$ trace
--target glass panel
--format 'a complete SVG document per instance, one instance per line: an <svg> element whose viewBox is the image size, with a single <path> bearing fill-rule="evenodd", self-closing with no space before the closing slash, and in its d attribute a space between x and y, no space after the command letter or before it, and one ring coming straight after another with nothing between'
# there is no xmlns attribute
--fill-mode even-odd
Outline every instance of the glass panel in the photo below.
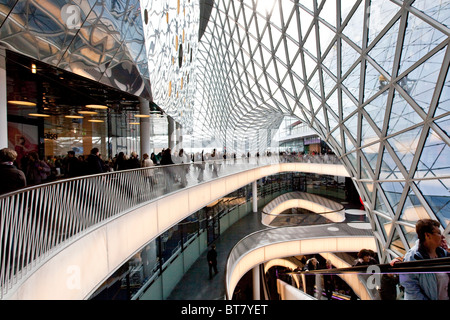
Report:
<svg viewBox="0 0 450 320"><path fill-rule="evenodd" d="M367 121L363 115L362 118L361 137L361 146L374 142L379 140L379 138L371 126Z"/></svg>
<svg viewBox="0 0 450 320"><path fill-rule="evenodd" d="M356 109L356 105L354 103L347 95L343 90L342 93L342 100L343 118L345 118Z"/></svg>
<svg viewBox="0 0 450 320"><path fill-rule="evenodd" d="M417 113L404 99L396 90L392 106L388 130L387 134L389 135L407 128L417 124L423 122L423 120Z"/></svg>
<svg viewBox="0 0 450 320"><path fill-rule="evenodd" d="M363 98L365 102L367 100L380 90L382 90L388 84L390 79L387 78L383 75L376 69L367 61L366 62L364 90L364 96Z"/></svg>
<svg viewBox="0 0 450 320"><path fill-rule="evenodd" d="M446 48L440 51L400 80L398 83L422 108L427 114L429 109L429 108L432 97L435 90L437 78L439 74L444 56L445 56Z"/></svg>
<svg viewBox="0 0 450 320"><path fill-rule="evenodd" d="M412 6L417 8L441 23L450 28L450 2L443 0L436 0L434 1L417 1L413 2Z"/></svg>
<svg viewBox="0 0 450 320"><path fill-rule="evenodd" d="M323 60L322 64L336 76L337 76L337 44L336 41L326 56Z"/></svg>
<svg viewBox="0 0 450 320"><path fill-rule="evenodd" d="M446 142L434 131L430 129L429 133L422 152L414 177L417 178L446 176L450 176L450 149Z"/></svg>
<svg viewBox="0 0 450 320"><path fill-rule="evenodd" d="M375 204L375 210L388 214L390 213L388 211L386 205L380 195L380 191L378 190L377 189L377 194ZM389 235L390 229L392 226L391 224L389 227L389 230L386 230Z"/></svg>
<svg viewBox="0 0 450 320"><path fill-rule="evenodd" d="M397 156L402 163L406 170L409 171L411 166L412 161L416 152L420 136L422 132L423 127L419 127L414 129L395 136L389 139L388 141L396 153Z"/></svg>
<svg viewBox="0 0 450 320"><path fill-rule="evenodd" d="M400 20L398 20L386 33L370 51L369 54L382 68L390 74L392 73L393 64L398 36Z"/></svg>
<svg viewBox="0 0 450 320"><path fill-rule="evenodd" d="M362 148L361 150L369 163L369 164L371 167L373 173L374 171L375 173L378 156L380 143L377 143L375 144L365 148Z"/></svg>
<svg viewBox="0 0 450 320"><path fill-rule="evenodd" d="M390 234L393 224L393 222L384 216L377 214L375 214L375 216L378 220L382 231L383 231L384 236L386 237Z"/></svg>
<svg viewBox="0 0 450 320"><path fill-rule="evenodd" d="M405 38L402 50L402 56L400 64L399 74L403 73L408 68L415 63L438 44L444 40L447 36L412 14L409 12L407 26L405 33Z"/></svg>
<svg viewBox="0 0 450 320"><path fill-rule="evenodd" d="M417 239L417 234L415 228L416 227L411 227L403 225L400 225L400 229L401 229L405 238L408 243L408 245L410 248L414 246L415 245L418 238Z"/></svg>
<svg viewBox="0 0 450 320"><path fill-rule="evenodd" d="M354 98L358 101L359 99L360 79L361 69L361 65L359 62L356 66L350 73L343 82L343 85L350 91Z"/></svg>
<svg viewBox="0 0 450 320"><path fill-rule="evenodd" d="M414 224L421 219L428 219L430 218L422 204L414 192L410 189L405 201L400 218L400 220Z"/></svg>
<svg viewBox="0 0 450 320"><path fill-rule="evenodd" d="M353 63L359 58L360 54L356 51L343 39L341 41L341 52L342 56L341 63L342 63L341 74L342 76L345 75Z"/></svg>
<svg viewBox="0 0 450 320"><path fill-rule="evenodd" d="M446 80L442 89L438 105L434 116L438 116L450 111L450 73L447 72Z"/></svg>
<svg viewBox="0 0 450 320"><path fill-rule="evenodd" d="M334 0L326 0L326 1L319 15L322 19L326 20L329 23L334 27L336 27L336 1Z"/></svg>
<svg viewBox="0 0 450 320"><path fill-rule="evenodd" d="M346 132L344 131L343 130L345 142L345 149L346 151L344 152L350 152L354 150L355 148L355 146L352 141L348 136Z"/></svg>
<svg viewBox="0 0 450 320"><path fill-rule="evenodd" d="M353 137L354 140L357 141L358 134L358 124L359 122L358 113L356 113L348 119L344 124L350 133Z"/></svg>
<svg viewBox="0 0 450 320"><path fill-rule="evenodd" d="M375 99L365 106L364 109L368 114L372 120L377 126L380 130L381 131L383 127L384 119L386 110L387 98L387 91L384 92L384 93L380 95Z"/></svg>
<svg viewBox="0 0 450 320"><path fill-rule="evenodd" d="M388 151L385 146L383 154L383 157L381 161L380 175L379 179L403 179L403 176L400 171L398 167L392 158L392 157Z"/></svg>
<svg viewBox="0 0 450 320"><path fill-rule="evenodd" d="M437 180L425 180L417 182L416 184L422 194L432 209L435 215L436 215L443 225L448 225L450 222L450 198L449 194L450 186L450 179L439 179Z"/></svg>
<svg viewBox="0 0 450 320"><path fill-rule="evenodd" d="M331 29L326 26L319 20L318 27L319 25L320 49L321 54L324 53L330 44L331 41L335 35L335 34ZM331 17L335 14L330 14Z"/></svg>
<svg viewBox="0 0 450 320"><path fill-rule="evenodd" d="M329 75L327 71L323 70L322 72L323 78L323 85L324 89L325 97L327 97L331 91L335 88L336 84L336 82L334 78Z"/></svg>
<svg viewBox="0 0 450 320"><path fill-rule="evenodd" d="M363 26L365 13L364 12L364 2L362 1L357 9L354 13L347 25L344 29L343 32L347 37L360 47L362 47Z"/></svg>
<svg viewBox="0 0 450 320"><path fill-rule="evenodd" d="M399 235L399 233L396 228L394 231L394 234L392 239L391 244L389 247L392 251L396 252L399 256L403 256L406 254L406 250L402 240Z"/></svg>
<svg viewBox="0 0 450 320"><path fill-rule="evenodd" d="M399 203L404 187L404 183L396 182L384 182L380 184L388 200L390 205L394 212L395 212Z"/></svg>
<svg viewBox="0 0 450 320"><path fill-rule="evenodd" d="M369 44L379 35L382 30L386 25L394 16L398 12L400 8L399 6L388 0L381 0L376 1L371 1L370 9L369 20L368 38Z"/></svg>

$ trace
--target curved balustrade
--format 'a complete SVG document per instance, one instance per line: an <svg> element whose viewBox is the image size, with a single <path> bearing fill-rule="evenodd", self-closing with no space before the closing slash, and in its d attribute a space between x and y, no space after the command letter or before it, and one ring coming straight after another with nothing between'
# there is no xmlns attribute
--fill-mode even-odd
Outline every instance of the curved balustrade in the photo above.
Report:
<svg viewBox="0 0 450 320"><path fill-rule="evenodd" d="M291 192L282 195L273 200L262 209L262 223L268 227L277 217L286 218L290 221L285 221L285 224L293 226L298 225L296 218L301 218L305 216L305 214L283 214L282 212L289 209L296 208L305 209L321 216L333 222L343 222L345 219L345 208L341 204L326 198L313 194L302 192Z"/></svg>
<svg viewBox="0 0 450 320"><path fill-rule="evenodd" d="M230 252L227 260L225 276L226 296L229 301L233 295L234 289L245 273L261 263L269 261L273 259L299 255L315 254L319 252L357 252L362 248L370 249L377 252L375 240L371 231L359 228L355 228L345 223L339 223L337 224L331 224L312 226L283 227L259 231L249 235L238 242Z"/></svg>
<svg viewBox="0 0 450 320"><path fill-rule="evenodd" d="M2 298L18 283L24 280L28 274L33 272L47 260L90 231L146 204L183 188L193 186L222 177L252 169L261 168L260 176L269 175L275 172L302 170L313 172L324 169L334 173L336 169L334 164L328 170L319 156L315 161L322 161L317 164L308 159L291 156L273 157L250 158L223 160L215 160L168 166L159 166L87 176L38 185L0 196L0 207L2 214L0 224L1 242L0 255L1 262L0 279L0 294ZM342 165L338 174L348 175L345 169ZM271 167L274 165L285 165L282 167ZM316 165L325 166L319 170ZM303 168L296 168L300 164Z"/></svg>

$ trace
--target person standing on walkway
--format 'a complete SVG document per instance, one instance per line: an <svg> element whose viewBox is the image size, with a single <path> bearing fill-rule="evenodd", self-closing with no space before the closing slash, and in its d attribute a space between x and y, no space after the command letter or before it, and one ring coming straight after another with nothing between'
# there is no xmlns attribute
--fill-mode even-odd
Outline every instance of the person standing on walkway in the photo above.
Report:
<svg viewBox="0 0 450 320"><path fill-rule="evenodd" d="M0 184L0 194L2 194L10 192L26 187L27 183L26 178L24 173L13 164L17 157L17 152L8 148L4 148L0 150L0 173L2 177L3 183Z"/></svg>
<svg viewBox="0 0 450 320"><path fill-rule="evenodd" d="M207 254L207 258L209 269L209 279L212 279L212 270L214 269L215 274L219 273L218 272L217 267L217 257L216 246L213 244Z"/></svg>

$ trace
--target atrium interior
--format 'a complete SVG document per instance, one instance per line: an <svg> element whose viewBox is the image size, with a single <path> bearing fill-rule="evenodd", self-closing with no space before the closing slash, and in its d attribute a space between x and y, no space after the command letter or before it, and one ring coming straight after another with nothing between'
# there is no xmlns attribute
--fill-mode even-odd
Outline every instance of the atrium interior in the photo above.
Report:
<svg viewBox="0 0 450 320"><path fill-rule="evenodd" d="M372 251L380 269L412 250L418 241L416 222L425 219L437 220L442 238L450 242L450 75L450 0L115 0L0 0L0 147L17 151L14 165L28 177L28 154L36 152L53 170L44 180L1 195L0 299L51 299L59 295L67 299L132 300L224 299L237 300L323 298L318 283L314 294L292 293L308 283L304 267L314 257L323 269L328 259L345 274L361 248ZM339 278L334 300L380 299L379 292L369 290L346 274ZM105 166L99 173L70 176L66 165L69 150L85 161L96 148ZM144 155L155 155L154 167L118 169L118 156L136 154L141 162ZM215 243L221 259L218 277L198 279L199 274L207 275L206 254ZM79 265L83 285L75 291L57 286L67 278L67 267ZM217 291L196 292L195 285L201 283ZM172 153L172 163L161 162L166 150ZM60 266L53 279L46 273L54 270Z"/></svg>

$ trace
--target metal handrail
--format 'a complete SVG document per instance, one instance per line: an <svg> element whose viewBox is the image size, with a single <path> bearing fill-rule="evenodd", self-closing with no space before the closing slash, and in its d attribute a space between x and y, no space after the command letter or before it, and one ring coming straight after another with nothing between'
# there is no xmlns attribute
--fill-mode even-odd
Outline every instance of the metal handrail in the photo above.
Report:
<svg viewBox="0 0 450 320"><path fill-rule="evenodd" d="M450 271L450 260L449 256L444 258L428 259L422 260L398 262L392 265L388 263L388 264L361 265L343 268L324 269L287 272L284 274L312 274L331 275L355 273L358 274L367 273L368 268L371 268L371 274L391 274L410 273L433 272L441 272ZM378 269L377 272L372 272L375 265Z"/></svg>
<svg viewBox="0 0 450 320"><path fill-rule="evenodd" d="M216 178L218 172L223 176L254 168L285 162L301 162L302 160L294 156L270 157L232 159L222 160L216 159L199 162L195 161L185 164L158 166L84 176L56 181L29 187L5 194L0 196L0 265L0 299L28 274L32 272L56 252L62 249L89 231L143 204L178 190L180 186L174 186L174 179L178 179L186 186L192 186Z"/></svg>

